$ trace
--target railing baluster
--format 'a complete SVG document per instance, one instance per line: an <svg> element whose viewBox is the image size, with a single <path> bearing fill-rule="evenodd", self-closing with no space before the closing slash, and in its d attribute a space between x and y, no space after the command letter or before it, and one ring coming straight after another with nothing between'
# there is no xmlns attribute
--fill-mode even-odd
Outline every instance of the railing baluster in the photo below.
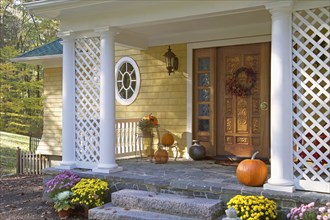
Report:
<svg viewBox="0 0 330 220"><path fill-rule="evenodd" d="M128 134L129 136L128 130L128 126L129 122L124 122L124 129L125 127L124 131L124 135L125 149L125 153L129 153L130 151L129 152L128 139Z"/></svg>
<svg viewBox="0 0 330 220"><path fill-rule="evenodd" d="M116 158L134 157L135 155L135 150L139 151L139 148L136 149L135 142L135 137L137 128L137 124L140 119L117 119L116 122Z"/></svg>
<svg viewBox="0 0 330 220"><path fill-rule="evenodd" d="M121 151L124 155L125 151L125 144L124 139L125 135L124 130L125 132L125 126L124 128L125 123L124 122L120 122L121 126L121 130L120 131L121 137L120 142L121 140Z"/></svg>
<svg viewBox="0 0 330 220"><path fill-rule="evenodd" d="M124 154L126 153L125 144L125 122L121 122L121 127L122 125L121 132L121 143L122 153Z"/></svg>
<svg viewBox="0 0 330 220"><path fill-rule="evenodd" d="M133 152L132 143L132 122L128 122L128 132L127 130L128 136L128 149L129 147L128 151L130 152Z"/></svg>
<svg viewBox="0 0 330 220"><path fill-rule="evenodd" d="M120 129L120 123L117 123L117 132L116 130L117 134L117 154L119 155L121 152L120 146L121 148L120 144L121 146L120 140L121 136L120 138L121 133L120 135L120 131L121 127Z"/></svg>

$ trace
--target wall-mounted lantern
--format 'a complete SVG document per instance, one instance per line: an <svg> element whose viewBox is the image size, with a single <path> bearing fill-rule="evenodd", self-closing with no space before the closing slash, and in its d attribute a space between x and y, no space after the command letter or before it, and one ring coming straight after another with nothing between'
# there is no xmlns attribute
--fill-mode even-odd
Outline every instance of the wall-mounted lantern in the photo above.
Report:
<svg viewBox="0 0 330 220"><path fill-rule="evenodd" d="M168 51L164 54L166 65L166 67L168 71L169 75L175 71L176 70L178 70L178 59L176 55L172 52L170 47L169 45Z"/></svg>

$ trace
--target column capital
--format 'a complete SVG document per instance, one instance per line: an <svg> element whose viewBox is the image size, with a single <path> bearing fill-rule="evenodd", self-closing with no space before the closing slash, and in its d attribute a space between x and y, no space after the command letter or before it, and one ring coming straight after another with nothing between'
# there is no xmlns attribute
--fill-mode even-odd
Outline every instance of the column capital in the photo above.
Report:
<svg viewBox="0 0 330 220"><path fill-rule="evenodd" d="M63 39L63 40L67 40L74 39L76 36L75 32L71 31L62 31L58 33L57 36Z"/></svg>
<svg viewBox="0 0 330 220"><path fill-rule="evenodd" d="M102 26L104 27L99 27L94 29L94 32L98 33L102 35L103 34L115 36L115 35L119 34L118 28L114 27L106 26Z"/></svg>
<svg viewBox="0 0 330 220"><path fill-rule="evenodd" d="M292 11L293 5L293 1L291 0L287 0L285 1L278 1L266 4L265 7L268 10L273 14L273 13L281 11L282 12L286 12L288 13Z"/></svg>

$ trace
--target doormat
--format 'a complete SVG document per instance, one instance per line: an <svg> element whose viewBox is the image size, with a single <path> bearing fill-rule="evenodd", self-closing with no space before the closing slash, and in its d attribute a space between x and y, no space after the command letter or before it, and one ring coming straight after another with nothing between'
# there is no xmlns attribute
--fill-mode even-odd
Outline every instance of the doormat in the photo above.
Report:
<svg viewBox="0 0 330 220"><path fill-rule="evenodd" d="M239 166L237 165L241 162L239 161L225 160L217 160L216 159L215 164L226 166Z"/></svg>

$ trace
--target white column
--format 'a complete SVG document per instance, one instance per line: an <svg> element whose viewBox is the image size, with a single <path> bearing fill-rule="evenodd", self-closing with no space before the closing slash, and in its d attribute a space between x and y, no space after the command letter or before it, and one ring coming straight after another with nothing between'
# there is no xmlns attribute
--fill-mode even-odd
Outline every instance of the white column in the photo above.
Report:
<svg viewBox="0 0 330 220"><path fill-rule="evenodd" d="M272 15L272 37L271 60L271 162L271 177L264 186L264 189L289 192L295 191L293 179L293 158L292 135L292 66L291 50L292 46L291 41L291 1L287 2L278 2L267 5L267 9L269 9Z"/></svg>
<svg viewBox="0 0 330 220"><path fill-rule="evenodd" d="M64 40L62 42L63 48L62 87L62 160L59 168L67 169L71 169L75 167L75 66L74 47L75 39L71 32L63 32L58 35Z"/></svg>
<svg viewBox="0 0 330 220"><path fill-rule="evenodd" d="M96 172L108 173L120 171L123 169L118 166L115 160L115 93L115 59L114 36L115 33L108 28L95 30L101 34L100 38L101 42L101 54L100 81L100 160L97 167L92 170Z"/></svg>

